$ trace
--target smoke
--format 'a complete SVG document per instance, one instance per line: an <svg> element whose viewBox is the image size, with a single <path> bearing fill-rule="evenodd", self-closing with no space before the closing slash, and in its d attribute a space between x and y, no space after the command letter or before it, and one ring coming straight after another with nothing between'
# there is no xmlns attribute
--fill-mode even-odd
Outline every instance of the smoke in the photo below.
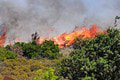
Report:
<svg viewBox="0 0 120 80"><path fill-rule="evenodd" d="M29 38L27 37L30 36L33 32L37 31L38 32L43 36L45 36L46 35L48 30L53 28L54 22L55 24L57 20L58 21L61 15L62 11L62 6L60 0L53 0L49 2L49 0L33 0L35 1L31 0L1 0L0 3L0 27L2 27L7 26L9 31L8 34L9 32L8 36L11 38L12 36L14 40L15 37Z"/></svg>
<svg viewBox="0 0 120 80"><path fill-rule="evenodd" d="M101 0L97 1L99 0L95 0L89 1L91 0L86 0L85 5L88 9L89 8L88 14L87 12L86 14L86 18L84 20L85 24L89 24L90 25L92 23L96 23L97 24L102 28L106 28L110 26L113 27L114 25L115 18L116 16L120 16L120 7L119 3L120 5L120 0L108 0L110 1L105 0ZM120 22L117 23L120 24Z"/></svg>
<svg viewBox="0 0 120 80"><path fill-rule="evenodd" d="M81 0L0 0L0 29L4 28L2 27L7 27L8 29L8 38L13 39L13 41L16 37L21 38L24 40L30 40L31 36L31 34L37 31L38 33L39 31L40 36L43 36L48 37L49 35L53 36L53 34L56 35L60 34L63 32L69 32L73 30L75 25L81 26L85 25L89 26L91 24L97 23L98 25L103 27L103 28L107 26L113 26L114 24L114 19L116 15L120 16L120 8L119 10L120 4L119 6L120 2L119 0L109 0L109 2L104 0Z"/></svg>
<svg viewBox="0 0 120 80"><path fill-rule="evenodd" d="M9 31L8 34L9 37L15 39L17 37L23 38L27 40L32 33L36 31L42 36L48 36L48 35L51 31L55 32L56 35L58 31L58 34L68 29L69 31L69 25L74 25L78 22L74 23L75 19L79 17L84 14L85 11L86 13L85 7L81 0L77 1L71 0L50 0L52 1L46 0L1 0L0 3L0 23L1 27L7 26ZM64 25L59 25L59 24L63 24ZM79 16L77 15L80 14Z"/></svg>

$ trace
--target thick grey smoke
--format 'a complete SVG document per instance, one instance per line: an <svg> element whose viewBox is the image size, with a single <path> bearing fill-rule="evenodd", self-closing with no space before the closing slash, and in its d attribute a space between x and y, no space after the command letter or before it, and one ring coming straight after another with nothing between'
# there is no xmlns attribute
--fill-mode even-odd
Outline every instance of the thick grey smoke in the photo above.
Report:
<svg viewBox="0 0 120 80"><path fill-rule="evenodd" d="M11 39L15 39L16 37L21 38L24 40L30 40L31 36L31 34L37 31L42 36L48 37L48 36L53 34L56 35L61 34L61 33L66 31L69 32L73 30L75 25L83 26L84 25L88 25L96 23L101 26L105 27L106 26L113 26L114 24L114 19L116 15L120 16L120 1L118 0L109 0L109 2L106 0L83 0L0 0L0 29L2 29L2 27L7 27L9 31L8 32L8 37Z"/></svg>
<svg viewBox="0 0 120 80"><path fill-rule="evenodd" d="M31 36L27 34L32 34L33 32L38 31L42 33L46 32L46 30L47 30L54 25L55 22L59 19L60 15L61 7L60 7L61 5L59 1L60 0L54 0L50 2L49 2L46 0L34 0L36 1L30 0L1 0L0 3L0 17L1 27L3 26L7 26L9 29L9 35L13 36L14 34L17 37L26 37Z"/></svg>
<svg viewBox="0 0 120 80"><path fill-rule="evenodd" d="M25 39L28 39L32 33L36 31L40 33L41 36L48 36L48 33L50 33L50 31L57 31L61 32L57 29L61 28L63 31L65 28L65 26L57 26L60 25L56 23L58 23L61 22L60 24L62 24L63 24L66 22L70 21L70 23L73 23L74 19L72 18L77 17L78 14L83 14L85 12L85 8L81 0L77 1L71 0L72 1L66 0L0 0L0 27L2 27L6 26L8 29L9 30L8 35L11 38L15 39L17 37L21 37ZM66 25L69 26L69 24L65 24ZM63 23L60 21L62 20L63 22ZM67 26L66 30L68 28Z"/></svg>

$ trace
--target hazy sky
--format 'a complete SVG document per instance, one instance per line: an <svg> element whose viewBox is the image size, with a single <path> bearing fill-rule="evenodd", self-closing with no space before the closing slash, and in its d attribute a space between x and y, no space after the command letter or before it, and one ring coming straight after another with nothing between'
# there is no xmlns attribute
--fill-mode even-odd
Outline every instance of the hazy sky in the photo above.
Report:
<svg viewBox="0 0 120 80"><path fill-rule="evenodd" d="M1 28L3 24L9 28L9 36L13 36L13 34L15 34L14 36L18 36L26 39L26 37L30 36L33 32L38 31L41 36L45 36L49 34L49 33L53 31L54 35L57 35L67 31L68 32L69 32L73 30L75 26L80 26L81 28L84 24L85 25L88 27L92 24L96 23L97 24L102 28L105 28L109 26L113 26L114 24L114 20L115 16L120 16L120 0L0 0L0 26ZM120 24L120 21L119 22Z"/></svg>

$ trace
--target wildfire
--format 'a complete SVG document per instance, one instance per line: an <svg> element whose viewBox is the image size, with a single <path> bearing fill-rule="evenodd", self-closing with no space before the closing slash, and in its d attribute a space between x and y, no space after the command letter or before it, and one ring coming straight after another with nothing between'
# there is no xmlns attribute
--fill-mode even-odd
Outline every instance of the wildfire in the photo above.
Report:
<svg viewBox="0 0 120 80"><path fill-rule="evenodd" d="M0 38L0 47L4 47L6 38L7 36L7 31L8 31L7 27L3 27L0 32L1 33Z"/></svg>
<svg viewBox="0 0 120 80"><path fill-rule="evenodd" d="M59 45L59 48L64 48L73 44L75 39L78 37L80 37L80 36L86 39L94 38L97 34L102 33L98 31L100 30L99 29L97 25L95 24L93 25L92 25L90 29L88 29L85 27L81 28L83 29L77 29L76 27L76 30L70 33L64 33L58 36L51 38L50 40L54 41L54 43ZM40 38L38 41L38 43L42 43L44 40L48 40L44 38Z"/></svg>
<svg viewBox="0 0 120 80"><path fill-rule="evenodd" d="M36 40L37 43L40 44L44 42L46 40L50 40L54 41L54 43L59 45L59 48L64 48L69 46L73 44L75 39L79 37L81 37L85 39L89 39L93 38L97 35L103 33L105 33L105 31L101 32L99 31L99 27L95 24L93 25L91 25L90 29L86 28L85 26L81 29L78 27L75 28L73 32L69 33L65 33L67 32L61 34L61 35L53 37L54 38L46 38L36 37L39 35L36 33L32 35L32 39ZM6 33L5 31L2 35L1 33L0 40L0 46L3 47L4 47L6 37ZM18 42L22 42L20 38L16 38L16 40L14 41Z"/></svg>
<svg viewBox="0 0 120 80"><path fill-rule="evenodd" d="M6 32L4 32L0 37L0 47L4 47L5 43L6 36Z"/></svg>

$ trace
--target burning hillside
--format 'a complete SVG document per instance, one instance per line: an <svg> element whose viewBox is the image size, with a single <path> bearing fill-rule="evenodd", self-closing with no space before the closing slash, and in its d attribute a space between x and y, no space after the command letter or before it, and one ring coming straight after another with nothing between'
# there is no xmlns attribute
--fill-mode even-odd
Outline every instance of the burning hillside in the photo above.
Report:
<svg viewBox="0 0 120 80"><path fill-rule="evenodd" d="M90 29L87 29L85 26L81 29L76 27L74 31L70 33L65 33L67 32L60 34L62 35L56 36L54 37L49 40L55 41L54 42L54 43L59 45L59 48L64 48L69 46L73 44L74 40L79 37L81 37L87 39L93 38L98 34L102 33L105 31L101 32L99 31L99 27L95 24L93 25L91 25ZM46 40L48 39L45 38L39 38L37 41L37 43L41 43Z"/></svg>
<svg viewBox="0 0 120 80"><path fill-rule="evenodd" d="M65 32L58 36L53 37L49 39L50 38L42 38L37 36L39 36L36 32L33 39L36 40L37 43L40 44L42 43L46 40L50 40L54 41L54 43L59 45L59 48L64 48L69 46L73 44L74 40L79 37L81 37L85 39L88 39L93 38L97 35L101 33L104 33L104 31L100 32L99 29L99 28L96 24L92 24L94 25L91 25L90 29L87 29L84 25L84 28L83 26L81 30L79 27L74 27L76 28L72 31L74 32L68 33ZM5 45L6 33L5 31L1 36L0 39L0 46L3 47ZM16 40L16 42L21 42L20 38L19 41L17 37ZM11 44L10 42L9 44Z"/></svg>
<svg viewBox="0 0 120 80"><path fill-rule="evenodd" d="M120 0L108 0L110 1L104 0L0 0L0 80L120 80Z"/></svg>

